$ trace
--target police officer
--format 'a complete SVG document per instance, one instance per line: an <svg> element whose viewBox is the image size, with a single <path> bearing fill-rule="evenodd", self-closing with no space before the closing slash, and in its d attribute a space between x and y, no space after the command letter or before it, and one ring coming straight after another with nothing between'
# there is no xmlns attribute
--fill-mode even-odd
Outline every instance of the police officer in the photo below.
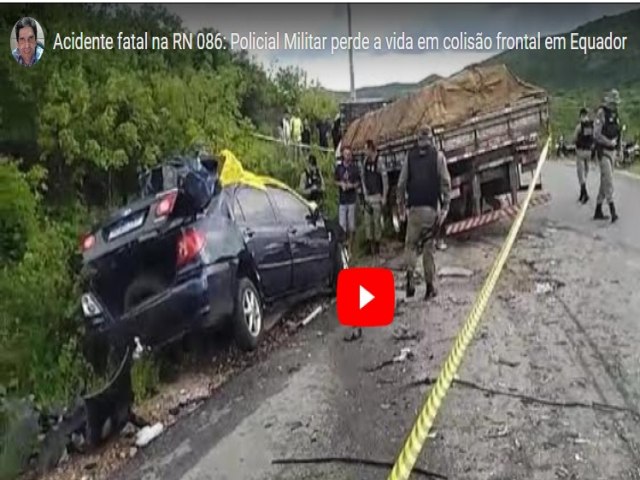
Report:
<svg viewBox="0 0 640 480"><path fill-rule="evenodd" d="M576 148L576 163L577 173L580 189L579 201L583 204L587 203L589 199L586 186L586 182L589 170L589 162L591 157L594 140L593 133L593 121L589 118L587 108L582 108L579 113L579 122L576 127L574 134L574 140Z"/></svg>
<svg viewBox="0 0 640 480"><path fill-rule="evenodd" d="M401 203L400 208L404 209L405 192L407 196L408 217L405 244L406 288L406 297L412 297L415 293L413 278L416 260L420 249L423 248L423 264L426 284L425 301L437 294L435 287L434 233L444 222L448 213L450 202L451 181L444 154L435 147L433 134L430 128L424 128L418 132L418 144L408 154L403 164L398 183L398 199ZM438 213L438 202L442 207Z"/></svg>
<svg viewBox="0 0 640 480"><path fill-rule="evenodd" d="M384 160L378 156L376 146L372 140L367 140L365 158L361 165L361 170L362 188L364 199L365 221L365 232L368 245L369 254L378 254L379 250L382 233L381 229L382 210L385 206L388 192L388 179Z"/></svg>
<svg viewBox="0 0 640 480"><path fill-rule="evenodd" d="M325 188L324 180L318 167L316 157L311 153L308 158L308 165L302 173L300 177L300 183L299 188L303 195L308 200L313 201L320 205L322 204Z"/></svg>
<svg viewBox="0 0 640 480"><path fill-rule="evenodd" d="M613 168L616 158L616 151L620 145L621 129L618 116L618 106L620 102L619 93L615 88L605 95L603 104L598 111L594 123L594 136L600 169L600 186L597 198L594 219L605 219L610 218L603 214L602 205L604 200L608 202L611 215L611 221L614 222L619 218L617 214L613 199Z"/></svg>

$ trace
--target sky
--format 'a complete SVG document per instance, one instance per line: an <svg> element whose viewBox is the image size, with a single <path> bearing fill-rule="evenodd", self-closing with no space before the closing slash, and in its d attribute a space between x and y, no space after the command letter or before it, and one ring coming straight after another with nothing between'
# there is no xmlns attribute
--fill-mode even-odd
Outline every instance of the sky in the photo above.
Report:
<svg viewBox="0 0 640 480"><path fill-rule="evenodd" d="M415 39L419 36L438 36L441 48L436 51L418 51L414 43L414 51L388 50L384 44L382 50L354 50L353 57L356 88L395 82L416 82L433 73L445 76L455 73L469 64L480 61L497 53L495 39L496 34L516 36L540 33L544 35L564 33L590 21L624 12L640 6L630 4L376 4L351 4L352 35L360 33L372 41L375 36L385 37L404 32ZM347 35L347 4L261 4L187 4L165 5L169 10L181 18L185 27L193 31L207 27L215 28L229 38L232 33L246 36L251 31L259 35L280 33L307 32L317 35L334 36ZM332 53L328 42L326 50L249 50L250 54L267 68L272 65L297 65L307 72L308 78L318 80L326 89L348 91L350 86L348 51L344 49ZM475 36L478 32L493 39L492 49L485 51L446 51L442 49L444 38L462 32Z"/></svg>

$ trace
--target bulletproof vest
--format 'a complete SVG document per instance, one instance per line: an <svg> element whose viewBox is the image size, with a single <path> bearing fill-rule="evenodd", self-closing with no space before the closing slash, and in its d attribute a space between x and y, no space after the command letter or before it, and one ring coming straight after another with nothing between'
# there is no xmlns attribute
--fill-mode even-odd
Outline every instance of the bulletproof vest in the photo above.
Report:
<svg viewBox="0 0 640 480"><path fill-rule="evenodd" d="M602 135L611 140L616 140L619 138L621 129L619 124L618 113L606 107L603 107L604 115L604 123L602 127Z"/></svg>
<svg viewBox="0 0 640 480"><path fill-rule="evenodd" d="M378 165L376 160L372 161L367 159L364 163L364 184L366 189L366 193L369 195L381 194L383 191L383 183L381 174L378 171Z"/></svg>
<svg viewBox="0 0 640 480"><path fill-rule="evenodd" d="M576 144L576 148L583 150L587 150L591 148L593 143L593 121L588 120L586 121L581 121L581 125L580 130Z"/></svg>
<svg viewBox="0 0 640 480"><path fill-rule="evenodd" d="M320 174L318 169L307 169L306 172L306 186L305 184L306 190L310 188L315 187L319 189L321 186L321 181Z"/></svg>
<svg viewBox="0 0 640 480"><path fill-rule="evenodd" d="M408 157L409 167L408 183L407 187L408 193L408 207L428 206L436 209L440 195L440 184L438 176L437 165L438 151L432 145L428 145L422 154L417 147L411 150Z"/></svg>

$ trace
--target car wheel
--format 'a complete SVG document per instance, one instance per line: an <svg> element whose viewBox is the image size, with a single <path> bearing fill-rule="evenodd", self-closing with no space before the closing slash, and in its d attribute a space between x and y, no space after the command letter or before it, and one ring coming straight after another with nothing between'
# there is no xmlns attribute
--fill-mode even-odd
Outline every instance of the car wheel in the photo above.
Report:
<svg viewBox="0 0 640 480"><path fill-rule="evenodd" d="M239 347L243 350L250 351L256 348L262 335L263 329L263 310L259 294L253 283L246 277L240 279L237 293L236 304L233 320L234 337Z"/></svg>

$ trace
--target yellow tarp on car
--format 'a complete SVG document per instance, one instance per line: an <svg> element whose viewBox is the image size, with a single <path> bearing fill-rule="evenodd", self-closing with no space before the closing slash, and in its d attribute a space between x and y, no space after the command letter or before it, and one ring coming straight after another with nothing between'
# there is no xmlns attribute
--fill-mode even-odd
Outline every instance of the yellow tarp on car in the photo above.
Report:
<svg viewBox="0 0 640 480"><path fill-rule="evenodd" d="M289 191L306 204L312 207L316 205L308 201L297 192L286 184L269 176L259 175L249 171L244 168L236 156L230 150L226 149L220 152L220 157L222 157L223 163L222 169L220 175L220 182L223 187L229 185L238 184L247 185L258 189L265 190L267 186L275 186Z"/></svg>

